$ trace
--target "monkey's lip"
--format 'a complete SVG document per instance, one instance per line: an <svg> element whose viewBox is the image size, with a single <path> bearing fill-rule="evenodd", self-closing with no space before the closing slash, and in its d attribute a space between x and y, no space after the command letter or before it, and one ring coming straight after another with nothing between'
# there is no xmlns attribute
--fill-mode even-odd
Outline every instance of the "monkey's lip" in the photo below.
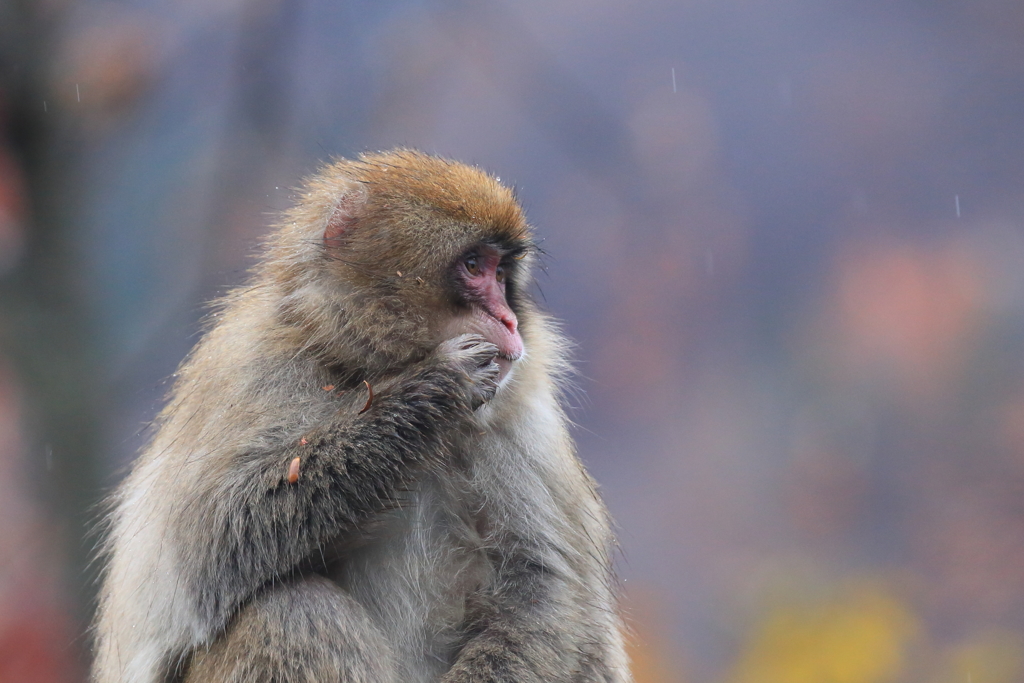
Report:
<svg viewBox="0 0 1024 683"><path fill-rule="evenodd" d="M507 377L511 370L515 359L512 359L500 354L494 358L494 363L498 365L499 369L498 383L502 382Z"/></svg>
<svg viewBox="0 0 1024 683"><path fill-rule="evenodd" d="M500 379L504 379L514 363L522 358L524 354L524 348L522 339L517 330L513 332L500 321L485 311L477 309L468 315L455 318L442 329L442 338L450 338L467 333L479 335L497 347L497 354L494 360L501 369Z"/></svg>
<svg viewBox="0 0 1024 683"><path fill-rule="evenodd" d="M488 313L482 311L475 316L476 322L479 326L478 332L498 348L498 357L510 363L521 358L523 354L523 344L522 339L517 330L513 332L506 327L501 321Z"/></svg>

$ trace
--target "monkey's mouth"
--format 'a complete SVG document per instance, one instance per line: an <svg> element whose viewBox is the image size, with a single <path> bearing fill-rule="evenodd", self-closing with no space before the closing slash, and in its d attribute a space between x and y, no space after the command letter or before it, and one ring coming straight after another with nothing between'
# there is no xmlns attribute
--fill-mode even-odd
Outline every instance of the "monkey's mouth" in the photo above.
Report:
<svg viewBox="0 0 1024 683"><path fill-rule="evenodd" d="M498 348L498 355L496 360L503 360L510 364L522 357L524 349L522 339L516 327L507 325L492 315L484 311L480 311L473 316L474 330Z"/></svg>
<svg viewBox="0 0 1024 683"><path fill-rule="evenodd" d="M456 317L442 329L442 338L451 338L465 333L478 334L498 348L494 361L499 365L500 371L499 381L504 380L509 373L514 363L524 356L524 345L516 325L506 324L481 308L475 308L465 315Z"/></svg>
<svg viewBox="0 0 1024 683"><path fill-rule="evenodd" d="M519 358L511 358L505 355L499 353L495 358L494 361L498 366L500 370L498 380L500 384L511 372L514 362Z"/></svg>
<svg viewBox="0 0 1024 683"><path fill-rule="evenodd" d="M498 353L494 359L500 370L498 381L502 383L512 370L514 363L523 356L522 342L517 332L513 334L515 339L508 339L512 336L503 325L498 334L487 334L494 329L483 330L485 338L498 347Z"/></svg>

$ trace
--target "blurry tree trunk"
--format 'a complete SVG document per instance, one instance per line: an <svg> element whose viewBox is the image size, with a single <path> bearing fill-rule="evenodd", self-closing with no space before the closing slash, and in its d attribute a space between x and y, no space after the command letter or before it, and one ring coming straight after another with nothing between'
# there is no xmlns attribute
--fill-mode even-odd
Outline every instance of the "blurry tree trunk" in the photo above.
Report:
<svg viewBox="0 0 1024 683"><path fill-rule="evenodd" d="M95 408L99 399L95 383L96 367L74 255L78 183L71 176L77 165L69 127L53 101L45 105L55 31L60 17L59 4L24 1L0 7L0 139L21 171L26 207L21 225L24 238L21 252L0 276L0 351L17 372L25 403L27 442L26 481L56 518L59 536L51 541L64 544L66 561L65 583L71 601L75 640L66 646L84 659L88 644L86 630L93 606L95 571L89 564L95 537L89 533L96 519L99 488L96 473L98 427Z"/></svg>

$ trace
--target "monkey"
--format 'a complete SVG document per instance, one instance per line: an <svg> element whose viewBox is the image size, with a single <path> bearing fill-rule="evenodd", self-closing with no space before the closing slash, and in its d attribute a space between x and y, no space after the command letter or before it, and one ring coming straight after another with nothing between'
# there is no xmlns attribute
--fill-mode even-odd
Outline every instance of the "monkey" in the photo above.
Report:
<svg viewBox="0 0 1024 683"><path fill-rule="evenodd" d="M401 147L333 161L305 180L265 243L247 282L216 301L201 339L179 367L149 443L111 499L101 551L105 565L95 623L93 683L308 683L629 682L612 560L615 545L608 513L575 451L563 406L567 344L554 320L533 301L528 286L539 248L513 191L480 168Z"/></svg>

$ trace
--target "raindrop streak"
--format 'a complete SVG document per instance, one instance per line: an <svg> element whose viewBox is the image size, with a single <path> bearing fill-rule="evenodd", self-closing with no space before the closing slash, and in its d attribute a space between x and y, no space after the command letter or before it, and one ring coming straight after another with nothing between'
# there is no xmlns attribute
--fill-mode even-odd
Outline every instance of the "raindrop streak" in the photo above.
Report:
<svg viewBox="0 0 1024 683"><path fill-rule="evenodd" d="M43 103L44 113L47 113L48 109L47 108L47 103L44 99Z"/></svg>
<svg viewBox="0 0 1024 683"><path fill-rule="evenodd" d="M956 215L958 218L962 216L961 215L959 200L959 196L955 194L955 205Z"/></svg>
<svg viewBox="0 0 1024 683"><path fill-rule="evenodd" d="M715 269L714 256L712 250L708 249L706 252L705 259L706 272L710 276L714 275L714 267Z"/></svg>
<svg viewBox="0 0 1024 683"><path fill-rule="evenodd" d="M79 84L76 83L76 98L79 103L80 101L80 95Z"/></svg>
<svg viewBox="0 0 1024 683"><path fill-rule="evenodd" d="M53 472L53 453L52 446L47 445L45 451L45 458L46 468L48 472Z"/></svg>
<svg viewBox="0 0 1024 683"><path fill-rule="evenodd" d="M673 93L677 93L676 75L675 70L673 67L671 70L672 81L672 85Z"/></svg>

